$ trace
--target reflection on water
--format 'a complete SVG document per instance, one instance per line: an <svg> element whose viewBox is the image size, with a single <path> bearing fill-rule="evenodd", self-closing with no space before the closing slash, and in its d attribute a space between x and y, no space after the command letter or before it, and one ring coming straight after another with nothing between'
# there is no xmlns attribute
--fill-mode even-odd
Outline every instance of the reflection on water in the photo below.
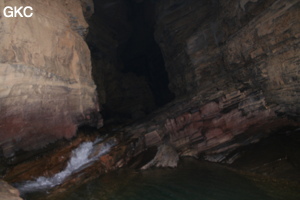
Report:
<svg viewBox="0 0 300 200"><path fill-rule="evenodd" d="M199 162L192 160L183 160L178 168L174 169L156 169L144 171L123 170L105 175L100 178L69 192L53 199L66 200L150 200L236 200L265 200L284 199L286 200L299 199L300 195L294 193L289 196L276 195L273 190L259 188L251 181L225 168L215 164Z"/></svg>

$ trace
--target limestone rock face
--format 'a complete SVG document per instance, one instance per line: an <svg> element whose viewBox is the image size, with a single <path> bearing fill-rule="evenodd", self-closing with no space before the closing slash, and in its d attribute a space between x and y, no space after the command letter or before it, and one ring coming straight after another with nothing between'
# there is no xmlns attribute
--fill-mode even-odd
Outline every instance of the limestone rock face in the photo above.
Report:
<svg viewBox="0 0 300 200"><path fill-rule="evenodd" d="M78 125L89 123L96 126L101 126L101 120L99 114L99 108L95 91L96 88L91 76L91 69L90 52L84 40L88 27L83 14L90 16L91 8L91 1L68 0L64 1L56 0L35 0L25 3L20 0L5 1L1 0L0 7L11 6L32 6L34 15L30 18L7 18L1 16L0 36L1 40L0 50L0 145L5 156L9 156L16 150L21 149L28 150L41 147L50 142L62 137L71 138L76 132Z"/></svg>
<svg viewBox="0 0 300 200"><path fill-rule="evenodd" d="M221 152L257 140L267 132L288 124L299 127L300 111L299 90L300 86L299 65L300 52L299 47L299 36L300 32L299 21L299 1L275 0L260 1L250 0L190 1L171 0L157 2L157 21L155 36L163 52L170 81L170 88L177 96L185 99L178 104L176 108L166 109L165 114L159 114L156 118L160 119L164 115L168 118L165 122L165 129L162 133L169 133L168 137L173 145L182 150L184 155L196 155L196 152ZM165 137L160 134L161 138Z"/></svg>
<svg viewBox="0 0 300 200"><path fill-rule="evenodd" d="M0 180L0 196L1 200L21 200L23 199L19 197L20 195L19 191L15 188L14 188L4 181L2 180Z"/></svg>
<svg viewBox="0 0 300 200"><path fill-rule="evenodd" d="M215 1L179 0L172 0L166 1L160 0L157 4L156 12L157 16L155 37L163 52L170 82L170 89L177 95L177 100L154 113L147 122L127 127L125 131L132 135L138 141L133 144L136 153L146 148L154 146L158 147L163 143L171 144L181 156L202 156L208 160L221 162L239 147L254 143L283 127L300 127L299 60L300 56L299 45L300 26L299 21L299 1L275 0L260 1L250 0Z"/></svg>
<svg viewBox="0 0 300 200"><path fill-rule="evenodd" d="M299 91L299 32L299 0L287 1L272 0L264 1L237 0L227 1L191 1L160 1L157 7L158 19L156 34L156 38L164 52L167 68L170 75L170 87L179 97L187 94L196 95L201 95L204 103L229 95L234 91L260 93L265 98L267 106L274 105L279 106L274 110L278 113L284 113L299 117L300 110ZM236 103L244 101L242 97Z"/></svg>
<svg viewBox="0 0 300 200"><path fill-rule="evenodd" d="M294 88L299 87L299 79L296 75L299 51L297 46L299 31L298 1L280 1L270 0L262 2L258 1L236 0L228 1L191 1L160 1L157 7L158 19L156 34L156 38L164 52L168 72L170 73L171 89L178 95L183 95L187 93L199 93L208 100L216 97L210 95L215 94L223 95L235 89L248 89L263 90L268 95L272 95L273 102L280 103L287 101L288 105L294 104L298 96L288 89L281 93L284 88Z"/></svg>

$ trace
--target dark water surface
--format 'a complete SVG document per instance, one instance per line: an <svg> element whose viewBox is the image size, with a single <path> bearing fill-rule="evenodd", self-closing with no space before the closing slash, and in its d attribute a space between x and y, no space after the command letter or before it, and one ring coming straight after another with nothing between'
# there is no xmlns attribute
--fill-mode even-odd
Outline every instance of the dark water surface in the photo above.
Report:
<svg viewBox="0 0 300 200"><path fill-rule="evenodd" d="M269 200L282 199L287 200L300 199L299 191L288 188L269 186L265 183L263 186L252 181L219 165L210 163L196 161L188 159L181 161L180 166L175 169L155 169L144 171L122 170L104 175L100 178L78 188L71 192L67 192L52 199L61 200ZM29 196L27 199L31 199Z"/></svg>

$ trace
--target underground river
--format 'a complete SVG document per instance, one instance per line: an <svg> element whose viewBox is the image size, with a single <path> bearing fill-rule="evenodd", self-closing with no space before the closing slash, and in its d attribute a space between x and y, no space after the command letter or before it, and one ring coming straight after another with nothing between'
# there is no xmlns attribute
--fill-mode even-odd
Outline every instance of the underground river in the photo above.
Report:
<svg viewBox="0 0 300 200"><path fill-rule="evenodd" d="M121 170L104 175L99 178L79 187L74 188L67 192L47 197L47 193L33 193L25 195L25 199L32 200L44 199L57 200L142 200L227 200L288 200L296 200L300 198L299 187L293 186L275 182L269 180L257 179L253 177L242 175L218 164L197 161L193 159L182 159L177 169L154 169L143 171L139 171L128 169Z"/></svg>

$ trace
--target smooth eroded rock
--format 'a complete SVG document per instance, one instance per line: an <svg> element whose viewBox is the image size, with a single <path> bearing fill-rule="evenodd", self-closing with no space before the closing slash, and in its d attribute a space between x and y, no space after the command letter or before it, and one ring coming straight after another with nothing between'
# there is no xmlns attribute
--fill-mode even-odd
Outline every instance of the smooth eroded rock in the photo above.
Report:
<svg viewBox="0 0 300 200"><path fill-rule="evenodd" d="M148 163L142 167L140 168L143 169L147 169L151 167L177 167L177 164L179 160L179 158L178 154L174 148L169 145L164 144L158 147L158 150L154 158Z"/></svg>
<svg viewBox="0 0 300 200"><path fill-rule="evenodd" d="M0 199L3 200L22 200L22 198L20 198L20 194L18 190L10 185L6 182L2 180L0 180Z"/></svg>
<svg viewBox="0 0 300 200"><path fill-rule="evenodd" d="M17 149L29 150L42 147L46 144L60 138L70 138L74 136L78 125L89 124L100 127L102 123L99 113L99 107L95 90L96 88L91 76L91 69L90 52L84 40L88 26L83 15L81 3L88 6L88 1L70 0L65 1L53 0L42 1L34 0L26 3L33 8L33 16L29 18L6 18L2 16L0 20L1 25L0 64L0 146L3 150L3 154L7 157L11 156ZM7 1L0 0L0 7L11 6L24 6L24 2L19 0Z"/></svg>

